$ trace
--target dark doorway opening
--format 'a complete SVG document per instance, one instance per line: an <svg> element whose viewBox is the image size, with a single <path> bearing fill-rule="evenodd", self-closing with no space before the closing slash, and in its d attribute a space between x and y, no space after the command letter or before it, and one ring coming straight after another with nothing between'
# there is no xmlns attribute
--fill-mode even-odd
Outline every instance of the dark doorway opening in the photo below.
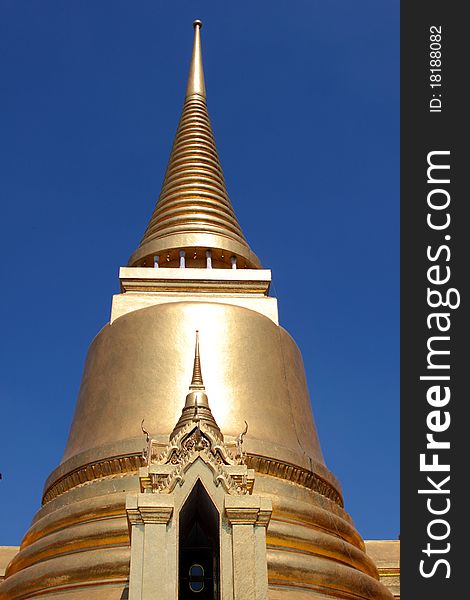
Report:
<svg viewBox="0 0 470 600"><path fill-rule="evenodd" d="M198 480L180 513L179 536L179 600L219 600L219 514L202 484Z"/></svg>

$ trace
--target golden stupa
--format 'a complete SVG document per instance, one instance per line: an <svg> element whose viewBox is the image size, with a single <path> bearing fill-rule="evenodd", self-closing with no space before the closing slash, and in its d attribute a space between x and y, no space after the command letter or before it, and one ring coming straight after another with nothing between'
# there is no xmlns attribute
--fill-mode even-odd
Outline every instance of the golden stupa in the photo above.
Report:
<svg viewBox="0 0 470 600"><path fill-rule="evenodd" d="M268 294L272 274L263 268L243 235L227 193L207 110L200 40L201 23L196 20L193 52L184 106L159 199L141 243L120 273L121 293L113 297L110 322L99 332L90 346L69 438L61 463L46 481L42 504L0 584L0 600L46 597L61 600L183 599L195 596L217 600L314 599L382 600L392 598L349 515L344 510L340 484L325 465L313 418L300 351L288 333L278 324L277 301Z"/></svg>

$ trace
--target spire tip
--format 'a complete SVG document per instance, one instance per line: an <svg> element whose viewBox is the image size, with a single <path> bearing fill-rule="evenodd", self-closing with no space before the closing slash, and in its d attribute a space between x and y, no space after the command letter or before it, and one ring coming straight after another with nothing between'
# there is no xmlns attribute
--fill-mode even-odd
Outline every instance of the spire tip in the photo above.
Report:
<svg viewBox="0 0 470 600"><path fill-rule="evenodd" d="M193 375L191 383L190 389L197 388L204 389L204 386L202 376L200 360L199 347L199 332L200 331L196 330L196 335L195 350L193 371Z"/></svg>
<svg viewBox="0 0 470 600"><path fill-rule="evenodd" d="M194 38L192 55L186 93L186 98L187 98L196 94L204 98L206 97L202 58L201 43L200 37L201 37L200 31L203 23L199 20L195 20L193 23L194 31Z"/></svg>

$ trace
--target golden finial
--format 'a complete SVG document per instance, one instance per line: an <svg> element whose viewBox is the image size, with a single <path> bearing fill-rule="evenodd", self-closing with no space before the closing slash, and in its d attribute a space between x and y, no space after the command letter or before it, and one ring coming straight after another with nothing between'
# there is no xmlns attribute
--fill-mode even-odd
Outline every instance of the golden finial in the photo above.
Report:
<svg viewBox="0 0 470 600"><path fill-rule="evenodd" d="M195 353L193 371L192 379L190 389L204 389L204 385L202 377L199 348L199 332L200 331L196 330L196 336Z"/></svg>
<svg viewBox="0 0 470 600"><path fill-rule="evenodd" d="M189 390L182 413L170 437L172 440L188 423L197 423L198 429L201 423L209 427L223 440L223 436L212 414L202 378L199 348L199 331L196 331L196 336L195 351L192 380L190 385Z"/></svg>
<svg viewBox="0 0 470 600"><path fill-rule="evenodd" d="M199 20L195 20L193 24L194 30L194 39L192 56L186 92L186 98L196 94L205 98L206 94L202 58L200 32L203 23Z"/></svg>

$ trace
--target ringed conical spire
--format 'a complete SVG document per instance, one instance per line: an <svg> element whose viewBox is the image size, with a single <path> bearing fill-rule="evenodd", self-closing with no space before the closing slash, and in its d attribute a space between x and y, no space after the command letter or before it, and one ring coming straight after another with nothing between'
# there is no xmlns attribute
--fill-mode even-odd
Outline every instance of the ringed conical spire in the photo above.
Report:
<svg viewBox="0 0 470 600"><path fill-rule="evenodd" d="M200 267L211 266L221 268L261 268L260 262L247 243L236 217L227 192L207 109L205 84L201 48L201 21L195 20L194 25L194 42L184 105L159 198L140 245L129 260L129 266L150 266L171 267L179 265L181 256L186 258L185 267Z"/></svg>

